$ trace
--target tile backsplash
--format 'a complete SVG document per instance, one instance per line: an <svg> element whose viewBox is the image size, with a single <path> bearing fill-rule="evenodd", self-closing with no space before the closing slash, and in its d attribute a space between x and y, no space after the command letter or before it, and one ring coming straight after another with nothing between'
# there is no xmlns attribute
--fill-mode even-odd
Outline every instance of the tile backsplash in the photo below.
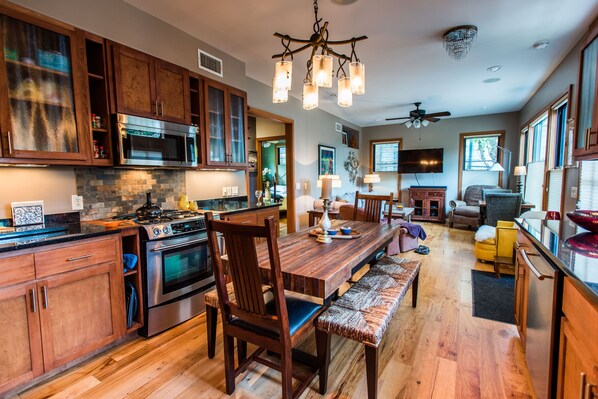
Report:
<svg viewBox="0 0 598 399"><path fill-rule="evenodd" d="M143 170L88 168L75 168L77 194L83 196L84 204L84 209L81 213L81 220L88 220L105 218L128 213L134 213L136 209L146 203L146 192L150 191L152 195L152 202L163 209L176 209L178 200L185 191L185 171L179 170Z"/></svg>

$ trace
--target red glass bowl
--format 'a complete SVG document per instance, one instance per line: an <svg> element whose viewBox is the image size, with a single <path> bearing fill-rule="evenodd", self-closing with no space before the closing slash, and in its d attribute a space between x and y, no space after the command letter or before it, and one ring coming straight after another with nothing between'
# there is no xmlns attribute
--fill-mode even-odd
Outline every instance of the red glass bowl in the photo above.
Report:
<svg viewBox="0 0 598 399"><path fill-rule="evenodd" d="M565 243L566 246L576 252L582 255L594 258L598 258L598 234L590 233L581 233L567 239Z"/></svg>
<svg viewBox="0 0 598 399"><path fill-rule="evenodd" d="M593 233L598 233L598 211L586 210L578 210L576 211L567 213L567 215L572 222L581 227Z"/></svg>

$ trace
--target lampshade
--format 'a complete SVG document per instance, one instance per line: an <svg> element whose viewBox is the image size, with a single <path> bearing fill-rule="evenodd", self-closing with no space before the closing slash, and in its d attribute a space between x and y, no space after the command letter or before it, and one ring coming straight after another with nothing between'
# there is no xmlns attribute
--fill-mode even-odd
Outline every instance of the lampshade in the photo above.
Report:
<svg viewBox="0 0 598 399"><path fill-rule="evenodd" d="M317 188L322 188L322 192L321 197L322 199L327 198L332 198L332 188L341 188L341 181L339 175L319 175L317 183Z"/></svg>
<svg viewBox="0 0 598 399"><path fill-rule="evenodd" d="M287 90L291 90L292 76L292 61L277 61L275 67L275 71L273 85L274 90L281 89Z"/></svg>
<svg viewBox="0 0 598 399"><path fill-rule="evenodd" d="M421 124L424 126L422 127L427 127L429 125L429 121L425 119L421 121Z"/></svg>
<svg viewBox="0 0 598 399"><path fill-rule="evenodd" d="M382 180L380 180L380 176L377 174L366 174L364 177L364 178L363 182L367 184L374 183L378 183Z"/></svg>
<svg viewBox="0 0 598 399"><path fill-rule="evenodd" d="M314 55L312 58L312 80L313 84L319 87L332 88L333 68L333 60L332 56L320 54L321 55Z"/></svg>
<svg viewBox="0 0 598 399"><path fill-rule="evenodd" d="M413 127L417 129L421 127L421 121L419 119L415 119L413 122Z"/></svg>
<svg viewBox="0 0 598 399"><path fill-rule="evenodd" d="M514 176L525 176L527 173L526 166L516 166L514 169Z"/></svg>
<svg viewBox="0 0 598 399"><path fill-rule="evenodd" d="M338 92L337 97L338 101L338 105L342 107L348 107L352 105L352 96L350 80L347 76L342 78L338 79Z"/></svg>
<svg viewBox="0 0 598 399"><path fill-rule="evenodd" d="M409 128L412 126L412 122L411 121L407 121L406 123L405 121L405 125L408 129Z"/></svg>
<svg viewBox="0 0 598 399"><path fill-rule="evenodd" d="M350 72L351 90L353 94L359 95L363 95L365 92L365 65L360 62L351 62L350 65Z"/></svg>
<svg viewBox="0 0 598 399"><path fill-rule="evenodd" d="M303 108L306 110L310 110L318 107L318 87L308 82L304 84L303 93Z"/></svg>
<svg viewBox="0 0 598 399"><path fill-rule="evenodd" d="M487 170L490 171L497 172L501 172L505 171L505 170L500 163L496 162Z"/></svg>
<svg viewBox="0 0 598 399"><path fill-rule="evenodd" d="M277 88L276 83L276 78L273 78L273 100L272 98L273 103L283 103L288 101L288 90L283 88Z"/></svg>

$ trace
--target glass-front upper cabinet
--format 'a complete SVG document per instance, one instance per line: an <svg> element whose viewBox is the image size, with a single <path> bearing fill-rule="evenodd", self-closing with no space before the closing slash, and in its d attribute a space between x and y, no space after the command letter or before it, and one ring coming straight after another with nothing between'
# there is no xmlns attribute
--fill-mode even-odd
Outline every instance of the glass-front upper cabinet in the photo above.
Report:
<svg viewBox="0 0 598 399"><path fill-rule="evenodd" d="M207 155L206 160L208 165L227 165L228 159L228 155L226 147L225 106L225 90L213 84L208 84L206 92L207 94L207 114L205 118L207 126L207 135L206 139Z"/></svg>
<svg viewBox="0 0 598 399"><path fill-rule="evenodd" d="M231 153L230 162L232 165L243 166L246 162L245 128L246 108L244 93L231 91L229 95L230 113L231 146Z"/></svg>
<svg viewBox="0 0 598 399"><path fill-rule="evenodd" d="M22 17L2 14L0 18L2 41L3 46L0 73L0 110L3 147L3 156L9 158L18 158L73 161L68 163L82 163L77 160L88 160L89 130L88 117L84 113L80 115L78 111L85 109L85 97L81 92L82 63L78 49L83 41L81 33L59 26L55 26L45 21L38 21L27 16Z"/></svg>
<svg viewBox="0 0 598 399"><path fill-rule="evenodd" d="M576 131L573 154L576 159L591 159L598 158L598 66L598 20L591 30L584 44L580 57L578 104L578 108L575 133Z"/></svg>

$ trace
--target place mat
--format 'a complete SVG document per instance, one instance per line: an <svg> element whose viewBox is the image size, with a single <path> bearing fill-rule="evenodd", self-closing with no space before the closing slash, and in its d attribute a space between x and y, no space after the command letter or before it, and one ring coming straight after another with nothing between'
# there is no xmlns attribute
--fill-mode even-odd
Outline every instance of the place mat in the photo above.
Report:
<svg viewBox="0 0 598 399"><path fill-rule="evenodd" d="M353 230L352 229L351 233L346 235L341 233L339 229L335 229L337 230L337 234L335 235L327 235L332 239L351 239L358 238L361 236L360 232ZM323 230L320 228L316 228L308 231L308 235L316 237L323 235Z"/></svg>

